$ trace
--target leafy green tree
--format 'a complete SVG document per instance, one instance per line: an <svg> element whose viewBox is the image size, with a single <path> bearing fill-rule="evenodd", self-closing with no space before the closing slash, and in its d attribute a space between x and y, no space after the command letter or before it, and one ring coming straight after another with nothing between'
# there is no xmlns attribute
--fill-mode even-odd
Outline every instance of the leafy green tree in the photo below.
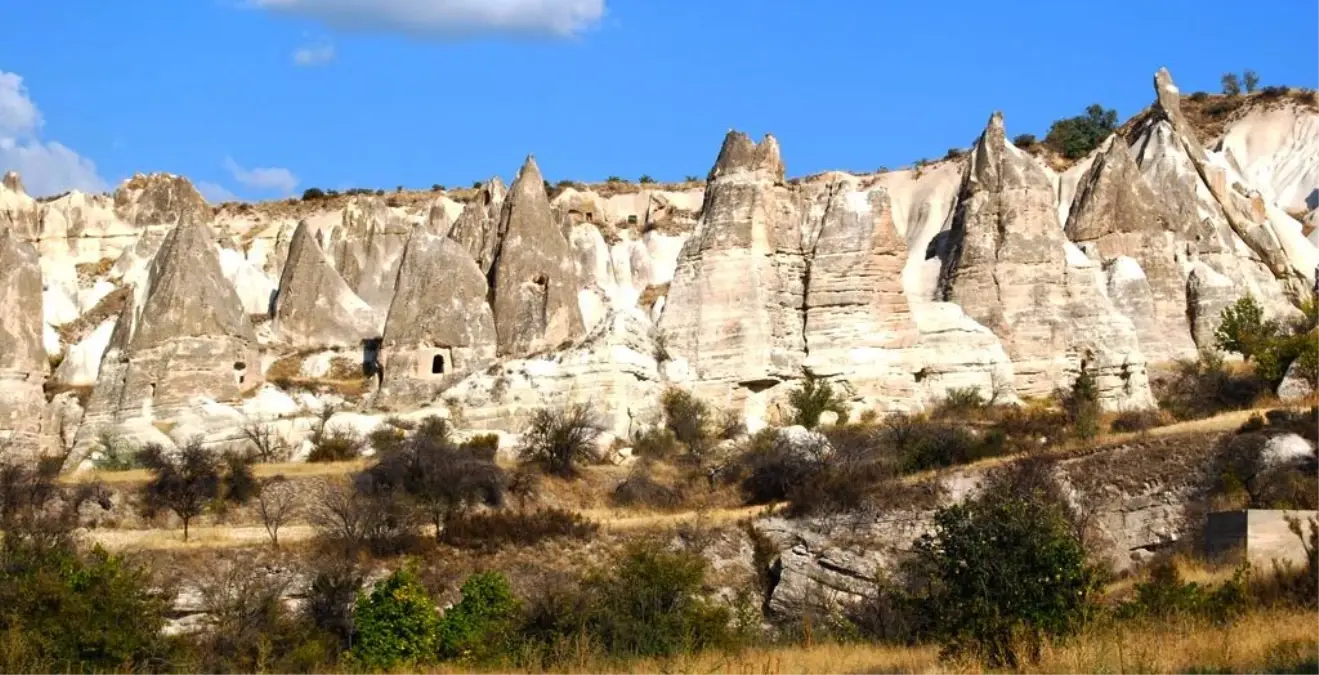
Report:
<svg viewBox="0 0 1319 675"><path fill-rule="evenodd" d="M434 603L411 570L400 569L378 583L369 595L359 597L355 611L355 625L357 637L351 653L363 664L376 669L388 669L401 664L416 663L435 656L440 618Z"/></svg>
<svg viewBox="0 0 1319 675"><path fill-rule="evenodd" d="M1118 121L1116 110L1106 109L1098 104L1091 104L1086 110L1084 115L1055 121L1051 126L1044 143L1069 159L1080 159L1099 146L1106 138L1116 130Z"/></svg>
<svg viewBox="0 0 1319 675"><path fill-rule="evenodd" d="M1098 399L1098 392L1095 381L1088 368L1083 364L1080 372L1069 391L1063 397L1062 402L1074 435L1083 440L1093 439L1099 432L1100 410Z"/></svg>
<svg viewBox="0 0 1319 675"><path fill-rule="evenodd" d="M805 371L800 387L788 393L789 404L793 409L792 423L811 429L817 428L822 414L828 410L838 414L840 423L846 421L846 411L843 398L835 392L829 382L814 375L809 371Z"/></svg>
<svg viewBox="0 0 1319 675"><path fill-rule="evenodd" d="M1215 332L1215 344L1221 350L1240 354L1248 361L1253 359L1267 348L1269 341L1278 334L1279 327L1276 322L1266 321L1263 317L1263 309L1252 296L1246 295L1222 311L1220 323Z"/></svg>
<svg viewBox="0 0 1319 675"><path fill-rule="evenodd" d="M1221 79L1223 94L1230 96L1238 96L1241 92L1241 84L1238 76L1234 73L1225 73Z"/></svg>
<svg viewBox="0 0 1319 675"><path fill-rule="evenodd" d="M438 648L442 658L483 661L505 652L511 643L520 613L520 604L513 595L507 579L499 572L486 572L471 575L461 588L462 600L444 613L438 628Z"/></svg>
<svg viewBox="0 0 1319 675"><path fill-rule="evenodd" d="M990 667L1017 668L1020 658L1017 650L1024 644L1032 661L1037 658L1045 636L1066 634L1075 630L1084 619L1097 577L1086 563L1084 549L1061 506L1038 490L992 489L977 500L940 509L935 515L933 532L918 539L914 545L916 577L926 585L914 598L920 615L928 618L933 635L943 641L948 655L972 654L984 658Z"/></svg>
<svg viewBox="0 0 1319 675"><path fill-rule="evenodd" d="M149 515L164 510L173 511L183 522L183 540L187 542L191 520L205 511L213 500L220 496L222 484L219 460L211 451L202 446L200 439L193 439L180 448L177 454L170 454L160 445L150 444L141 453L142 463L153 472L152 478L142 487L143 509Z"/></svg>

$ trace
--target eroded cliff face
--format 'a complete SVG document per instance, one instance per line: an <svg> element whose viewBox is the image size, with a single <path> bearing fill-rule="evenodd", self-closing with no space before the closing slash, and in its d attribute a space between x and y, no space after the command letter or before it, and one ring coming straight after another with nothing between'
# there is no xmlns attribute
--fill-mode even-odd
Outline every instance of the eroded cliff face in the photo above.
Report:
<svg viewBox="0 0 1319 675"><path fill-rule="evenodd" d="M342 423L366 432L387 414L460 416L467 427L515 432L535 407L587 401L601 410L619 436L653 422L660 392L673 385L689 388L718 407L740 412L753 428L777 420L787 394L807 371L832 380L854 412L918 410L963 387L1003 402L1068 386L1084 367L1096 377L1106 408L1125 409L1152 406L1145 365L1185 357L1210 342L1222 308L1249 292L1276 318L1291 316L1319 261L1311 235L1319 155L1298 150L1319 146L1319 113L1296 104L1245 113L1205 148L1182 112L1170 75L1155 77L1156 103L1127 132L1060 174L1007 142L1001 118L992 119L970 154L916 168L870 175L835 172L789 181L779 142L729 133L704 184L546 187L536 162L529 159L509 189L497 177L471 190L338 196L317 200L210 208L185 178L163 174L134 176L112 195L69 194L43 202L30 198L12 173L0 184L0 233L8 233L11 259L36 258L38 289L33 301L32 264L11 265L8 303L20 309L26 367L6 367L6 406L23 411L6 423L58 451L76 447L68 466L77 466L103 429L165 444L197 433L219 448L253 419L278 424L296 445L304 419L329 402L339 407ZM64 394L46 402L34 395L48 379L52 390L92 387L90 395Z"/></svg>

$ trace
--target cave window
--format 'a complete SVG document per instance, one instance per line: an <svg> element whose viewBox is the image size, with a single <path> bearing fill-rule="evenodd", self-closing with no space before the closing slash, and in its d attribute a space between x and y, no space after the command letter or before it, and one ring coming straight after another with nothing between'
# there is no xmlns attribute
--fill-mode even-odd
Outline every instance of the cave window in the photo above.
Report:
<svg viewBox="0 0 1319 675"><path fill-rule="evenodd" d="M627 223L630 225L636 225L638 221L638 217L635 215L629 215L627 218Z"/></svg>
<svg viewBox="0 0 1319 675"><path fill-rule="evenodd" d="M443 374L445 371L445 367L444 356L441 354L435 354L432 359L431 368L431 374Z"/></svg>
<svg viewBox="0 0 1319 675"><path fill-rule="evenodd" d="M589 223L594 223L594 216L593 212L586 212L585 217L586 221Z"/></svg>

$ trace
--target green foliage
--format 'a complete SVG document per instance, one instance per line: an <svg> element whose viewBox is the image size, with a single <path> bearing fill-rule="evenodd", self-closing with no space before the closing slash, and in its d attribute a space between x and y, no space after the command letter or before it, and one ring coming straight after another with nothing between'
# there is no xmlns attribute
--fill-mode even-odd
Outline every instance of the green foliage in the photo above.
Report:
<svg viewBox="0 0 1319 675"><path fill-rule="evenodd" d="M1195 582L1184 582L1174 561L1165 558L1151 565L1148 580L1135 584L1136 597L1117 608L1117 616L1125 618L1145 617L1164 620L1176 617L1202 617L1218 622L1228 621L1244 613L1248 609L1249 593L1246 583L1246 568L1238 569L1231 579L1212 589Z"/></svg>
<svg viewBox="0 0 1319 675"><path fill-rule="evenodd" d="M101 431L96 440L97 446L92 454L93 464L96 469L109 472L116 471L125 471L139 468L143 466L140 456L141 449L129 441L109 431Z"/></svg>
<svg viewBox="0 0 1319 675"><path fill-rule="evenodd" d="M302 201L309 201L321 199L324 199L326 196L325 192L319 188L312 187L305 190L302 196Z"/></svg>
<svg viewBox="0 0 1319 675"><path fill-rule="evenodd" d="M940 509L934 517L934 531L916 540L914 572L924 585L915 600L922 616L931 617L933 635L943 640L948 654L971 654L984 658L990 667L1016 668L1019 662L1018 646L1027 645L1029 657L1036 657L1045 636L1069 634L1083 621L1097 577L1085 561L1085 553L1061 507L1036 491L1026 492L996 489L977 500Z"/></svg>
<svg viewBox="0 0 1319 675"><path fill-rule="evenodd" d="M1255 71L1247 68L1242 75L1242 80L1246 93L1254 93L1258 88L1260 81L1259 74Z"/></svg>
<svg viewBox="0 0 1319 675"><path fill-rule="evenodd" d="M1098 103L1087 107L1084 115L1055 121L1050 128L1044 142L1052 149L1070 159L1078 159L1085 156L1100 145L1117 127L1117 115L1115 110L1105 109Z"/></svg>
<svg viewBox="0 0 1319 675"><path fill-rule="evenodd" d="M1098 401L1098 391L1093 377L1083 363L1081 370L1069 391L1063 393L1059 396L1073 433L1076 437L1087 441L1092 439L1099 433L1100 415L1101 411Z"/></svg>
<svg viewBox="0 0 1319 675"><path fill-rule="evenodd" d="M170 454L161 446L154 444L148 445L141 453L143 463L153 472L153 477L142 487L143 509L148 516L163 510L173 511L183 522L183 540L187 541L190 521L205 511L209 504L220 495L222 484L219 462L213 453L201 445L200 439L193 439L180 448L176 454Z"/></svg>
<svg viewBox="0 0 1319 675"><path fill-rule="evenodd" d="M548 473L565 478L574 478L577 474L577 465L591 459L596 451L595 442L603 431L603 426L592 409L584 404L575 404L559 409L542 408L535 411L522 435L519 450L520 459L525 463L539 465Z"/></svg>
<svg viewBox="0 0 1319 675"><path fill-rule="evenodd" d="M1256 374L1273 388L1281 382L1292 363L1300 360L1299 371L1303 378L1316 377L1314 364L1319 364L1319 329L1315 328L1316 301L1311 297L1302 304L1302 319L1287 327L1276 321L1264 319L1262 307L1248 294L1223 310L1219 327L1215 330L1215 340L1219 349L1239 353L1247 360L1254 362Z"/></svg>
<svg viewBox="0 0 1319 675"><path fill-rule="evenodd" d="M1214 334L1217 349L1240 354L1248 361L1256 357L1259 353L1267 348L1267 343L1278 333L1279 327L1275 322L1264 320L1262 308L1252 296L1248 295L1238 299L1233 305L1227 307L1222 311L1220 322Z"/></svg>
<svg viewBox="0 0 1319 675"><path fill-rule="evenodd" d="M222 461L224 468L224 474L222 478L222 495L225 500L235 504L247 504L260 492L260 486L252 470L253 456L233 452L225 453Z"/></svg>
<svg viewBox="0 0 1319 675"><path fill-rule="evenodd" d="M1024 149L1033 146L1037 143L1036 135L1025 133L1015 136L1012 140L1014 146Z"/></svg>
<svg viewBox="0 0 1319 675"><path fill-rule="evenodd" d="M361 435L351 429L332 428L319 433L314 433L310 439L312 443L312 449L308 456L307 461L311 463L348 461L359 458L366 441Z"/></svg>
<svg viewBox="0 0 1319 675"><path fill-rule="evenodd" d="M520 602L513 596L507 579L499 572L486 572L471 575L461 587L462 600L445 612L438 626L438 652L441 658L480 662L507 652L513 639L520 613Z"/></svg>
<svg viewBox="0 0 1319 675"><path fill-rule="evenodd" d="M97 547L88 553L80 553L69 543L49 548L6 535L0 561L0 630L6 637L0 644L0 670L7 672L109 672L122 670L126 665L155 662L165 651L159 632L164 624L165 600L153 591L145 570Z"/></svg>
<svg viewBox="0 0 1319 675"><path fill-rule="evenodd" d="M687 182L703 182L703 180L700 176L692 175L687 175L684 180Z"/></svg>
<svg viewBox="0 0 1319 675"><path fill-rule="evenodd" d="M1119 433L1126 433L1141 432L1164 425L1164 420L1159 411L1149 410L1131 410L1122 412L1110 423L1110 430Z"/></svg>
<svg viewBox="0 0 1319 675"><path fill-rule="evenodd" d="M1224 411L1249 407L1259 395L1267 391L1267 385L1252 373L1235 373L1226 369L1221 354L1211 350L1202 350L1198 359L1178 361L1171 377L1157 381L1155 388L1160 407L1168 411L1177 419L1186 420L1212 416Z"/></svg>
<svg viewBox="0 0 1319 675"><path fill-rule="evenodd" d="M819 423L821 415L828 410L838 414L840 424L846 421L847 414L842 396L835 393L831 384L826 380L819 378L809 371L805 371L800 387L790 392L787 400L793 411L791 422L813 430Z"/></svg>
<svg viewBox="0 0 1319 675"><path fill-rule="evenodd" d="M351 654L362 663L373 668L386 669L401 665L422 662L435 655L440 618L434 603L411 569L400 569L378 583L369 595L359 596L354 614L356 638Z"/></svg>
<svg viewBox="0 0 1319 675"><path fill-rule="evenodd" d="M1234 96L1241 94L1241 84L1238 76L1234 73L1226 73L1221 76L1222 91L1225 95Z"/></svg>
<svg viewBox="0 0 1319 675"><path fill-rule="evenodd" d="M661 405L664 414L665 426L675 439L684 445L691 454L699 458L707 450L710 445L714 421L712 412L705 402L685 390L675 387L671 387L662 394Z"/></svg>
<svg viewBox="0 0 1319 675"><path fill-rule="evenodd" d="M939 402L934 412L937 417L960 417L984 407L988 403L976 387L952 388L946 392L943 400Z"/></svg>
<svg viewBox="0 0 1319 675"><path fill-rule="evenodd" d="M639 184L652 184L656 182L652 177L644 173L639 179Z"/></svg>
<svg viewBox="0 0 1319 675"><path fill-rule="evenodd" d="M447 423L436 417L425 419L407 439L394 445L375 465L359 476L358 485L368 491L382 493L400 492L407 500L429 516L438 538L448 522L470 508L482 504L495 507L503 505L504 473L493 461L493 454L480 456L469 449L454 444L449 436Z"/></svg>

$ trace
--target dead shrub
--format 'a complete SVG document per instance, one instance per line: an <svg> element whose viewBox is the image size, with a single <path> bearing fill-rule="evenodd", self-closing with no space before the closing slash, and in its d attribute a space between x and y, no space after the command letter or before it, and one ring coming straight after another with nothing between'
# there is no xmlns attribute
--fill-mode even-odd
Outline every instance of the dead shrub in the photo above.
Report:
<svg viewBox="0 0 1319 675"><path fill-rule="evenodd" d="M1153 389L1160 406L1179 420L1199 419L1213 416L1229 410L1237 410L1250 407L1260 395L1268 392L1268 386L1252 372L1228 370L1220 353L1204 349L1197 360L1180 360L1171 374L1154 378Z"/></svg>
<svg viewBox="0 0 1319 675"><path fill-rule="evenodd" d="M524 463L540 465L547 473L564 478L576 478L578 471L577 466L594 458L596 451L595 441L604 431L603 423L589 406L582 404L575 404L559 409L544 408L535 411L522 435L519 454Z"/></svg>
<svg viewBox="0 0 1319 675"><path fill-rule="evenodd" d="M1127 433L1142 432L1164 425L1165 420L1161 411L1153 410L1131 410L1121 412L1110 424L1110 431L1118 433Z"/></svg>
<svg viewBox="0 0 1319 675"><path fill-rule="evenodd" d="M630 473L628 477L615 488L610 498L613 504L624 507L642 507L665 510L680 508L683 503L683 496L679 491L656 480L646 463L639 463Z"/></svg>
<svg viewBox="0 0 1319 675"><path fill-rule="evenodd" d="M569 538L581 540L588 540L594 537L599 528L597 524L576 513L556 508L548 508L532 511L492 511L466 514L446 521L440 538L442 542L458 548L486 550L500 549L509 546L532 546L544 540L554 538Z"/></svg>

